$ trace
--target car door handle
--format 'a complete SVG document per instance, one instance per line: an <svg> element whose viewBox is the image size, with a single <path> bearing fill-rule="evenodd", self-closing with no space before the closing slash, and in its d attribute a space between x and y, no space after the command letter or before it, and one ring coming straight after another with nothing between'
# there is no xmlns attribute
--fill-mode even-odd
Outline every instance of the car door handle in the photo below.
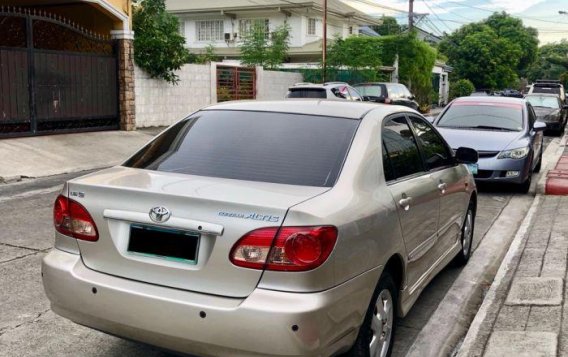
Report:
<svg viewBox="0 0 568 357"><path fill-rule="evenodd" d="M405 197L399 200L399 205L406 211L408 211L410 207L410 204L412 200L412 197Z"/></svg>
<svg viewBox="0 0 568 357"><path fill-rule="evenodd" d="M443 182L440 182L438 186L437 186L441 193L444 194L445 194L447 188L447 184Z"/></svg>

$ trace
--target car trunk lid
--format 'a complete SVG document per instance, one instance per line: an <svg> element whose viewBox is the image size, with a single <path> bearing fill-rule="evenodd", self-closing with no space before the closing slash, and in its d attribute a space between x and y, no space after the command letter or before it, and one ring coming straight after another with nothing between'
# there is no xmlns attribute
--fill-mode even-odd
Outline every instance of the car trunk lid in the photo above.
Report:
<svg viewBox="0 0 568 357"><path fill-rule="evenodd" d="M248 232L263 227L280 226L289 207L329 190L327 187L300 186L207 177L120 167L115 167L71 181L68 186L69 196L84 206L91 213L99 232L98 242L78 241L84 264L91 269L113 275L158 285L211 294L235 297L247 297L257 285L263 271L237 267L230 262L229 255L234 243ZM195 249L195 261L178 257L191 258L191 254L185 255L171 250L155 249L151 244L160 244L160 239L166 236L173 239L186 249ZM170 218L160 223L152 221L149 213L153 207L164 207L171 213ZM132 229L146 229L145 244L151 247L142 248L133 246L131 240ZM146 249L157 254L141 254ZM195 240L195 247L189 242L185 238ZM175 257L158 256L166 253Z"/></svg>

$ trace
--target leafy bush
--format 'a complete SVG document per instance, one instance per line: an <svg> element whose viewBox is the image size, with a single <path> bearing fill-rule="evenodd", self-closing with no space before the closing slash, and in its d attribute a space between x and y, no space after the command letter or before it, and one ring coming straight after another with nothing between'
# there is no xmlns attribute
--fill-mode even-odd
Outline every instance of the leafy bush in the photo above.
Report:
<svg viewBox="0 0 568 357"><path fill-rule="evenodd" d="M164 0L143 0L140 4L134 7L133 20L133 27L135 32L134 47L134 59L137 65L147 72L153 78L160 78L174 84L178 82L178 77L174 72L180 69L182 65L188 62L190 57L189 51L184 47L185 39L179 32L179 20L174 16L166 12L166 8Z"/></svg>
<svg viewBox="0 0 568 357"><path fill-rule="evenodd" d="M461 79L452 84L450 84L450 100L452 100L458 97L468 96L472 94L475 90L475 87L471 81L467 79Z"/></svg>

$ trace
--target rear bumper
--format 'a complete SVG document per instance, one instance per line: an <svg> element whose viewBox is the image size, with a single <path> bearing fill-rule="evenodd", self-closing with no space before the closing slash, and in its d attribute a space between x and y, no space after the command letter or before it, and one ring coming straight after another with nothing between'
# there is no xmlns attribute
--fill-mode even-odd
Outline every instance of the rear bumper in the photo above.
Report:
<svg viewBox="0 0 568 357"><path fill-rule="evenodd" d="M379 274L373 270L332 289L316 293L289 293L258 289L246 298L226 298L162 287L112 276L91 270L84 266L80 256L54 249L44 259L42 265L43 284L54 312L75 322L107 333L150 344L178 352L209 356L229 355L234 356L304 356L308 355L325 356L344 351L353 343L369 302Z"/></svg>

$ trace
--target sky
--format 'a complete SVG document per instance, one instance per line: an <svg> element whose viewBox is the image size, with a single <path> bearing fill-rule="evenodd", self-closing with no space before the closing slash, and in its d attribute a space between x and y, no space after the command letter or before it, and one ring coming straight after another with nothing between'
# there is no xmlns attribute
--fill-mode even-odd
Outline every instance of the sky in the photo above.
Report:
<svg viewBox="0 0 568 357"><path fill-rule="evenodd" d="M418 26L429 32L439 35L445 32L451 32L466 23L479 21L489 16L495 11L505 11L514 16L522 19L525 25L536 28L539 32L539 39L542 44L557 42L563 39L568 39L568 15L560 15L559 11L568 11L568 0L415 0L413 10L417 13L428 14L427 19L420 22ZM343 0L348 4L370 15L383 15L396 17L400 23L408 23L408 0Z"/></svg>

